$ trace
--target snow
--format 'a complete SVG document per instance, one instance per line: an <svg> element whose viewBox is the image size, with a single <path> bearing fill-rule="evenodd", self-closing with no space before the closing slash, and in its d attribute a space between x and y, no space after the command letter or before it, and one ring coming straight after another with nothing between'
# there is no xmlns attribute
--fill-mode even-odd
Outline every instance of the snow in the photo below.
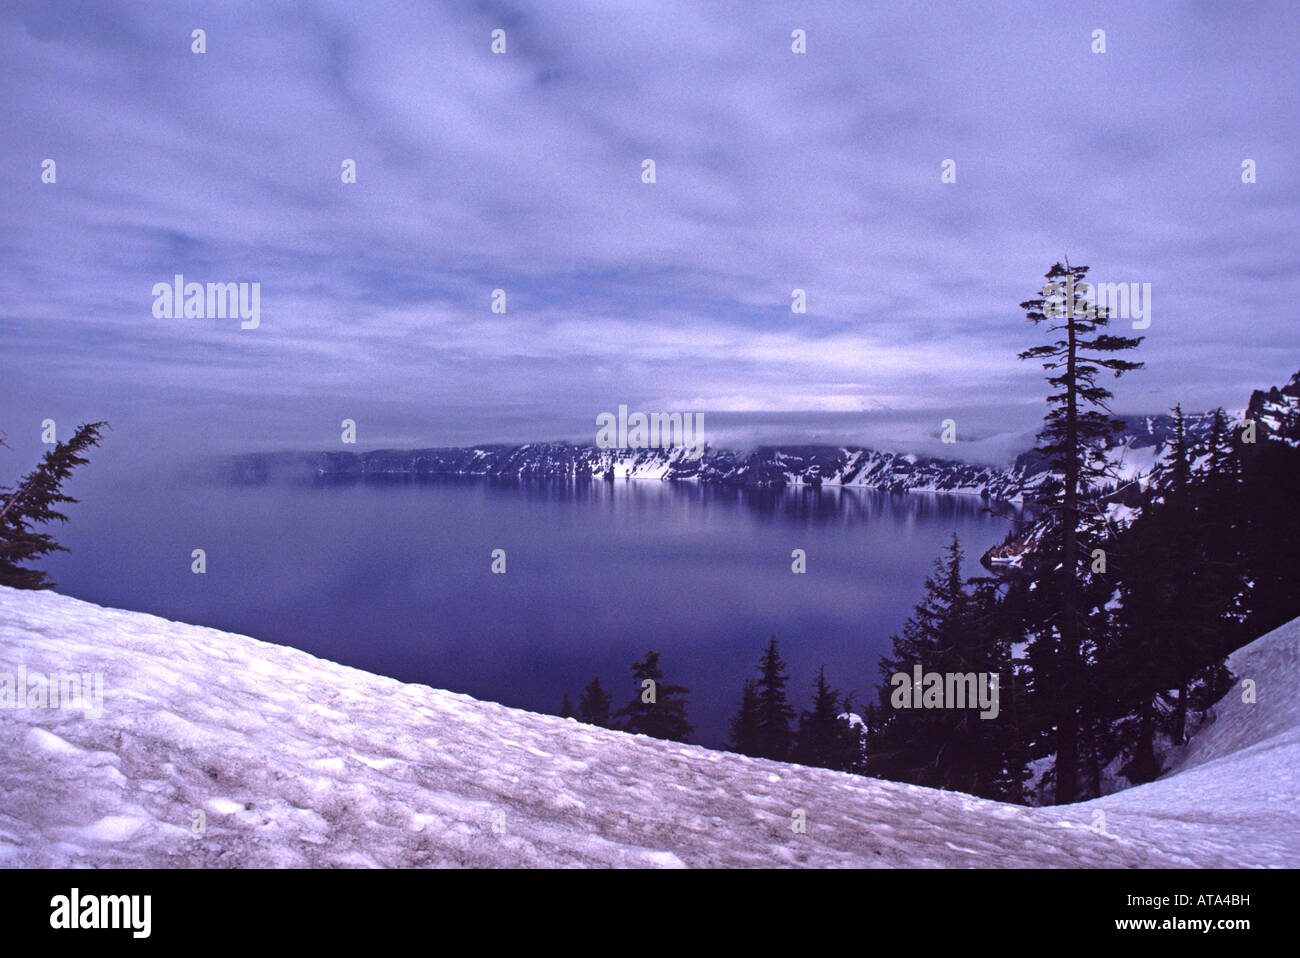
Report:
<svg viewBox="0 0 1300 958"><path fill-rule="evenodd" d="M361 672L255 639L95 605L52 593L0 589L0 674L77 672L103 675L103 712L72 708L0 707L0 866L97 866L280 867L523 866L714 867L718 866L1037 867L1296 866L1300 861L1296 771L1300 764L1296 686L1300 623L1291 623L1234 655L1233 668L1259 684L1258 704L1227 700L1168 777L1076 807L1028 809L946 792L762 760L600 729Z"/></svg>
<svg viewBox="0 0 1300 958"><path fill-rule="evenodd" d="M1295 694L1300 682L1300 620L1295 620L1235 652L1227 663L1237 678L1237 687L1212 708L1213 721L1194 736L1166 774L1153 783L1068 808L1086 818L1099 809L1106 814L1107 830L1127 840L1139 835L1168 849L1185 844L1197 865L1213 857L1234 857L1242 866L1295 867L1300 859L1300 706ZM1247 696L1242 682L1254 681L1256 702L1243 701Z"/></svg>

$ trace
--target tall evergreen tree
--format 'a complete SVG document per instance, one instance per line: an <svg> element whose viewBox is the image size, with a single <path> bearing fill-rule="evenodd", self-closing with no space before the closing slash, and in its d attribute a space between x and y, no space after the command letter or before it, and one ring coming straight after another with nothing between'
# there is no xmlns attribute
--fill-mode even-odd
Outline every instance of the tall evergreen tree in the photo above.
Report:
<svg viewBox="0 0 1300 958"><path fill-rule="evenodd" d="M612 701L610 695L601 685L599 676L595 676L582 692L574 715L581 723L605 727L612 727L611 718Z"/></svg>
<svg viewBox="0 0 1300 958"><path fill-rule="evenodd" d="M841 770L860 774L865 771L865 763L866 755L865 746L869 728L870 714L875 707L874 703L868 702L863 715L856 715L851 694L845 694L841 701L840 712L844 725L842 751L842 763L832 767Z"/></svg>
<svg viewBox="0 0 1300 958"><path fill-rule="evenodd" d="M839 717L847 712L848 702L841 708L840 694L828 684L825 678L825 669L822 665L813 684L813 696L811 707L801 713L792 760L801 764L844 771L852 770L856 760L854 747L857 737L846 718Z"/></svg>
<svg viewBox="0 0 1300 958"><path fill-rule="evenodd" d="M1023 802L1025 781L1029 778L1028 730L1031 724L1026 669L1012 655L1012 644L1023 639L1017 601L1002 594L1003 583L997 578L974 578L966 581L969 594L967 610L969 628L961 647L962 659L968 669L999 675L998 716L988 720L966 714L967 739L972 742L973 754L967 779L968 791L984 797L1013 802Z"/></svg>
<svg viewBox="0 0 1300 958"><path fill-rule="evenodd" d="M1226 413L1220 408L1214 411L1210 430L1202 446L1196 449L1197 457L1205 463L1204 470L1193 476L1194 492L1207 563L1207 573L1213 580L1213 591L1221 606L1223 630L1215 651L1222 656L1233 651L1251 637L1243 630L1250 611L1245 538L1246 519L1242 499L1242 465Z"/></svg>
<svg viewBox="0 0 1300 958"><path fill-rule="evenodd" d="M744 684L740 707L729 723L729 745L732 750L744 755L757 756L760 745L758 702L756 683L753 679L747 679Z"/></svg>
<svg viewBox="0 0 1300 958"><path fill-rule="evenodd" d="M911 783L962 790L987 797L1017 798L1024 774L1013 733L1017 727L1008 721L1015 710L1002 711L1006 692L1013 687L1008 644L997 632L1001 624L995 604L996 586L991 580L977 580L973 586L962 577L960 544L955 535L925 583L926 592L899 634L893 638L891 654L881 658L881 718L871 728L866 742L868 772ZM917 665L924 674L976 676L976 688L985 676L998 675L998 715L986 719L974 701L964 707L922 708L912 678ZM906 690L893 683L896 674L909 678Z"/></svg>
<svg viewBox="0 0 1300 958"><path fill-rule="evenodd" d="M1205 687L1221 695L1228 677L1223 662L1223 634L1231 630L1243 583L1233 557L1215 555L1217 538L1233 539L1232 520L1223 516L1219 470L1228 468L1213 425L1208 448L1193 448L1180 405L1175 407L1173 438L1144 499L1140 516L1117 543L1122 562L1118 565L1119 608L1098 663L1099 686L1108 691L1117 749L1130 757L1121 770L1134 784L1154 779L1162 770L1155 748L1155 736L1162 729L1165 699L1172 693L1172 710L1166 730L1174 744L1185 742L1193 695ZM1193 473L1194 456L1207 464L1200 474Z"/></svg>
<svg viewBox="0 0 1300 958"><path fill-rule="evenodd" d="M36 529L54 521L67 522L67 516L58 510L59 505L77 503L76 499L63 493L63 485L76 467L90 461L82 454L100 442L102 429L108 425L105 421L80 425L70 440L57 443L54 449L46 452L40 464L13 488L0 487L0 584L23 589L48 589L55 585L44 571L30 567L28 563L55 551L68 551L50 534Z"/></svg>
<svg viewBox="0 0 1300 958"><path fill-rule="evenodd" d="M795 718L795 712L788 702L786 690L789 680L785 664L780 657L774 634L761 658L759 669L760 674L756 684L758 728L758 741L756 756L781 761L788 760L794 743L793 722Z"/></svg>
<svg viewBox="0 0 1300 958"><path fill-rule="evenodd" d="M900 674L911 677L916 666L924 673L938 671L940 663L939 649L951 644L956 633L966 627L966 599L960 567L961 555L955 534L944 558L936 559L931 574L925 579L925 592L900 632L891 639L891 652L880 660L880 718L870 733L867 744L869 772L895 780L928 785L936 785L934 769L949 737L940 711L915 708L901 710L895 707L895 688L893 677ZM919 688L912 693L919 697Z"/></svg>
<svg viewBox="0 0 1300 958"><path fill-rule="evenodd" d="M1055 735L1055 800L1059 803L1074 801L1079 791L1079 712L1086 682L1083 654L1089 615L1083 606L1081 557L1090 552L1087 530L1081 550L1080 532L1097 511L1089 500L1110 476L1102 451L1106 440L1123 424L1108 408L1112 393L1095 382L1102 369L1119 376L1143 365L1114 355L1137 347L1143 338L1118 336L1105 332L1111 319L1107 308L1094 303L1084 282L1089 267L1070 267L1068 263L1052 265L1039 296L1020 304L1035 327L1046 323L1051 342L1021 352L1019 359L1041 361L1052 390L1038 449L1061 475L1061 482L1045 486L1038 502L1055 515L1055 533L1045 544L1038 571L1039 578L1052 580L1046 592L1059 607L1049 612L1038 641L1050 643Z"/></svg>
<svg viewBox="0 0 1300 958"><path fill-rule="evenodd" d="M1232 442L1241 462L1241 560L1250 585L1249 606L1246 612L1243 639L1264 634L1300 615L1300 592L1295 585L1295 570L1300 567L1300 442L1300 431L1286 424L1295 414L1271 409L1266 413L1280 417L1285 429L1269 430L1279 438L1269 438L1262 423L1257 426L1263 437L1254 443L1246 443L1239 434ZM1300 373L1287 388L1300 392ZM1265 410L1254 410L1251 415L1262 416ZM1300 400L1292 398L1296 407L1300 409Z"/></svg>
<svg viewBox="0 0 1300 958"><path fill-rule="evenodd" d="M644 734L652 737L685 742L694 728L687 720L685 695L690 691L686 687L666 683L659 664L660 652L648 651L643 659L633 664L632 669L639 693L615 715L624 720L623 729L631 733Z"/></svg>
<svg viewBox="0 0 1300 958"><path fill-rule="evenodd" d="M1211 665L1225 622L1225 609L1229 601L1226 591L1231 586L1210 559L1202 521L1205 511L1197 501L1192 474L1191 451L1181 406L1175 406L1175 439L1171 453L1171 483L1162 512L1169 543L1175 550L1171 563L1158 573L1169 580L1169 602L1164 621L1163 642L1169 650L1173 684L1177 692L1173 736L1175 743L1186 742L1189 698L1198 675Z"/></svg>

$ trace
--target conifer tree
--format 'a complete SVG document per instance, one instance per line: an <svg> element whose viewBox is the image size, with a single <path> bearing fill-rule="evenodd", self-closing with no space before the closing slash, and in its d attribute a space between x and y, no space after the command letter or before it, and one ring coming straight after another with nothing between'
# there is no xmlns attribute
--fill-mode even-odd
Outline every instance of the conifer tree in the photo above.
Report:
<svg viewBox="0 0 1300 958"><path fill-rule="evenodd" d="M1246 565L1245 518L1241 495L1242 467L1226 414L1221 408L1214 411L1210 430L1204 443L1195 453L1205 464L1203 471L1193 477L1193 492L1206 563L1206 575L1219 618L1219 635L1211 639L1211 657L1217 659L1236 649L1251 637L1244 629L1250 610L1250 588ZM1219 675L1220 679L1226 676L1226 667Z"/></svg>
<svg viewBox="0 0 1300 958"><path fill-rule="evenodd" d="M569 695L568 691L564 690L562 694L562 700L559 712L559 717L564 718L570 718L575 716L575 711Z"/></svg>
<svg viewBox="0 0 1300 958"><path fill-rule="evenodd" d="M814 681L811 707L801 713L792 760L801 764L844 771L851 770L855 762L853 747L856 735L846 719L839 717L848 711L848 704L845 700L842 707L839 693L826 682L824 665Z"/></svg>
<svg viewBox="0 0 1300 958"><path fill-rule="evenodd" d="M0 584L23 589L48 589L55 585L44 571L31 568L27 563L55 551L68 551L50 534L36 529L54 521L67 522L67 516L58 510L59 505L77 503L76 499L63 493L63 485L76 467L90 461L82 454L99 443L105 422L81 424L69 441L57 443L54 449L46 452L40 464L13 488L0 487Z"/></svg>
<svg viewBox="0 0 1300 958"><path fill-rule="evenodd" d="M1024 784L1029 776L1026 732L1028 727L1029 711L1024 671L1012 657L1012 643L1023 639L1016 604L1005 600L1002 595L1003 582L995 578L974 578L966 581L968 626L959 645L961 664L964 670L998 675L998 716L986 719L971 712L963 716L972 754L964 789L979 796L1020 803L1024 797ZM961 782L961 776L949 774L950 781Z"/></svg>
<svg viewBox="0 0 1300 958"><path fill-rule="evenodd" d="M1169 578L1168 607L1165 611L1163 639L1170 653L1171 676L1177 695L1174 718L1173 739L1178 745L1186 741L1189 700L1197 675L1211 665L1218 640L1224 625L1224 612L1228 599L1224 593L1225 583L1210 560L1207 541L1200 521L1204 514L1196 502L1191 469L1191 451L1181 406L1175 406L1175 438L1171 454L1171 483L1163 510L1167 538L1174 551L1170 565L1155 573Z"/></svg>
<svg viewBox="0 0 1300 958"><path fill-rule="evenodd" d="M881 658L880 718L869 731L866 745L868 770L892 779L937 787L958 789L987 797L1017 798L1024 772L1011 712L1003 712L1004 692L1013 679L1008 644L1001 632L1002 622L995 603L996 585L990 580L965 581L961 572L962 552L955 534L925 583L926 591L899 635L893 637L891 654ZM998 715L986 719L975 703L968 701L965 707L922 708L913 680L917 665L923 674L976 676L978 681L998 675ZM893 683L896 674L907 677L906 688Z"/></svg>
<svg viewBox="0 0 1300 958"><path fill-rule="evenodd" d="M613 727L611 721L611 697L601 685L599 676L595 676L582 692L574 715L581 723L605 727Z"/></svg>
<svg viewBox="0 0 1300 958"><path fill-rule="evenodd" d="M1295 585L1295 570L1300 567L1300 458L1300 432L1288 425L1292 412L1254 410L1252 416L1279 415L1283 428L1266 431L1262 423L1258 427L1263 437L1254 443L1245 443L1239 433L1232 440L1241 463L1240 505L1241 529L1241 563L1251 587L1242 638L1248 638L1264 634L1300 615L1300 592ZM1287 388L1300 393L1300 373Z"/></svg>
<svg viewBox="0 0 1300 958"><path fill-rule="evenodd" d="M1105 442L1123 423L1108 408L1112 394L1095 382L1102 369L1119 376L1143 365L1114 355L1137 347L1143 338L1118 336L1105 332L1110 320L1108 309L1093 302L1084 281L1089 267L1072 267L1054 263L1039 297L1020 304L1035 327L1046 323L1051 342L1020 352L1019 359L1041 361L1052 390L1038 449L1062 477L1060 482L1044 485L1038 503L1052 512L1055 524L1042 549L1037 574L1054 606L1040 624L1037 641L1048 645L1055 738L1055 800L1059 803L1073 802L1079 791L1079 713L1087 680L1083 655L1089 616L1082 600L1084 573L1081 560L1089 554L1097 504L1093 494L1111 476L1102 453Z"/></svg>
<svg viewBox="0 0 1300 958"><path fill-rule="evenodd" d="M874 708L874 704L869 702L864 712L869 713L855 717L851 693L846 695L841 699L840 710L843 726L841 761L834 767L840 770L856 773L863 773L865 766L865 746L870 720L870 713Z"/></svg>
<svg viewBox="0 0 1300 958"><path fill-rule="evenodd" d="M751 756L757 756L759 747L759 732L758 699L755 680L747 679L744 684L740 707L729 723L729 745L732 751Z"/></svg>
<svg viewBox="0 0 1300 958"><path fill-rule="evenodd" d="M660 652L648 651L643 659L633 664L632 669L639 693L615 715L624 720L623 729L628 732L677 741L686 741L694 728L687 720L685 695L690 691L686 687L666 683L659 664Z"/></svg>
<svg viewBox="0 0 1300 958"><path fill-rule="evenodd" d="M897 674L912 676L914 667L919 665L923 673L936 670L941 635L947 635L960 626L964 612L955 537L946 563L941 559L935 559L932 572L925 580L925 592L900 632L891 639L891 653L880 659L880 717L867 742L869 771L894 780L926 785L932 781L928 771L934 765L943 737L937 713L918 709L898 710L893 679Z"/></svg>
<svg viewBox="0 0 1300 958"><path fill-rule="evenodd" d="M786 690L789 680L785 664L780 658L774 634L761 659L759 669L760 674L756 684L758 724L758 743L756 756L781 761L788 760L794 743L793 722L795 718L795 712L788 702Z"/></svg>
<svg viewBox="0 0 1300 958"><path fill-rule="evenodd" d="M935 559L932 573L925 579L925 593L898 635L891 639L891 653L881 658L879 666L882 679L880 694L882 718L868 740L868 760L871 771L895 780L924 784L934 784L933 770L946 740L945 724L937 711L911 708L899 710L893 680L894 675L912 676L917 665L923 673L938 671L940 647L951 643L956 632L966 627L965 595L962 586L958 543L955 534L946 559Z"/></svg>
<svg viewBox="0 0 1300 958"><path fill-rule="evenodd" d="M1223 634L1230 630L1243 584L1233 556L1216 556L1218 538L1232 539L1232 518L1224 518L1218 496L1225 493L1220 472L1229 468L1212 425L1208 449L1193 449L1180 406L1175 406L1173 439L1144 500L1141 516L1123 536L1120 547L1124 560L1119 567L1120 608L1097 671L1110 696L1118 746L1131 756L1121 771L1135 784L1153 779L1162 771L1154 749L1155 734L1161 729L1162 702L1172 689L1173 698L1168 733L1175 744L1185 741L1193 694L1206 686L1221 694L1227 674L1223 662ZM1206 471L1195 476L1192 464L1194 455L1206 462Z"/></svg>

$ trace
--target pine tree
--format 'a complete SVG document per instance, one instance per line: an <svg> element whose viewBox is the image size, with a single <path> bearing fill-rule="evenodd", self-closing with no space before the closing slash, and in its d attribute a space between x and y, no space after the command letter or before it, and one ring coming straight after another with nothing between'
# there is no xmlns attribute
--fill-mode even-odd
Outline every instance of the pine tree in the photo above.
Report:
<svg viewBox="0 0 1300 958"><path fill-rule="evenodd" d="M562 700L559 712L559 717L564 718L570 718L575 716L575 711L569 695L568 691L564 690L562 694Z"/></svg>
<svg viewBox="0 0 1300 958"><path fill-rule="evenodd" d="M732 751L751 756L757 756L759 747L759 731L758 700L755 680L747 679L744 684L740 707L730 721L729 728L729 745Z"/></svg>
<svg viewBox="0 0 1300 958"><path fill-rule="evenodd" d="M1241 465L1232 441L1231 431L1227 416L1222 408L1217 408L1213 413L1211 427L1202 449L1198 450L1206 460L1207 465L1200 478L1201 492L1204 499L1220 511L1230 515L1237 513L1237 498Z"/></svg>
<svg viewBox="0 0 1300 958"><path fill-rule="evenodd" d="M1004 709L1006 691L1017 692L994 581L982 579L967 583L961 572L962 552L955 534L943 557L937 559L925 584L926 592L899 634L893 638L891 654L881 658L880 716L869 727L866 745L868 771L897 780L937 787L957 789L987 797L1017 799L1024 776L1024 762L1015 724L1016 708ZM988 676L998 675L998 714L987 719L976 703L967 702L965 708L921 708L913 679L916 666L925 674L976 676L976 686ZM893 682L896 675L907 676L909 696Z"/></svg>
<svg viewBox="0 0 1300 958"><path fill-rule="evenodd" d="M794 741L793 723L796 713L787 700L786 690L789 680L785 664L779 656L776 639L773 635L761 659L759 669L760 675L756 685L758 725L758 738L757 757L783 761L788 760Z"/></svg>
<svg viewBox="0 0 1300 958"><path fill-rule="evenodd" d="M78 502L62 492L63 484L77 466L86 464L89 460L82 454L99 443L105 422L81 424L69 441L57 443L54 449L46 452L39 466L23 478L15 488L0 487L0 584L23 589L48 589L55 585L44 571L28 567L27 563L55 551L68 551L48 533L36 531L36 527L55 521L66 522L68 517L56 508L61 504Z"/></svg>
<svg viewBox="0 0 1300 958"><path fill-rule="evenodd" d="M595 676L581 693L577 708L574 714L578 721L586 724L604 727L613 727L611 721L611 697L601 685L599 676Z"/></svg>
<svg viewBox="0 0 1300 958"><path fill-rule="evenodd" d="M1119 568L1120 609L1096 670L1109 691L1119 747L1131 757L1121 770L1134 784L1151 780L1162 771L1154 749L1155 735L1161 730L1164 698L1174 692L1168 731L1175 744L1185 742L1193 696L1206 687L1221 693L1227 675L1223 660L1223 634L1231 632L1243 584L1232 544L1234 519L1225 515L1226 473L1231 468L1220 445L1222 422L1216 417L1207 448L1193 449L1180 406L1174 408L1174 435L1144 502L1140 517L1124 535L1120 546L1124 559ZM1192 466L1194 455L1207 463L1205 471L1195 476ZM1221 539L1229 542L1229 554L1220 553Z"/></svg>
<svg viewBox="0 0 1300 958"><path fill-rule="evenodd" d="M659 665L660 652L648 651L643 659L633 664L632 669L639 693L615 715L624 720L623 728L627 732L676 741L686 741L694 727L687 722L685 695L689 692L687 688L666 683Z"/></svg>
<svg viewBox="0 0 1300 958"><path fill-rule="evenodd" d="M1213 580L1216 597L1223 605L1224 622L1218 651L1224 654L1235 649L1248 639L1242 627L1249 614L1247 580L1244 556L1246 552L1244 511L1241 497L1242 469L1240 458L1233 444L1231 430L1226 413L1220 408L1214 411L1210 430L1203 444L1195 450L1196 457L1205 463L1204 469L1193 477L1193 496L1204 543L1208 577Z"/></svg>
<svg viewBox="0 0 1300 958"><path fill-rule="evenodd" d="M998 716L988 720L969 711L963 716L972 750L964 790L983 797L1012 802L1024 801L1024 783L1029 777L1026 733L1028 705L1024 671L1012 657L1012 643L1023 640L1016 602L1003 600L1002 591L1004 583L996 578L974 578L965 582L969 595L966 606L967 627L959 645L962 668L967 671L982 672L998 675ZM951 782L963 781L958 775L949 775Z"/></svg>
<svg viewBox="0 0 1300 958"><path fill-rule="evenodd" d="M1198 534L1197 512L1191 473L1190 450L1181 406L1175 406L1175 437L1171 452L1170 485L1163 511L1167 517L1168 544L1173 547L1172 563L1158 573L1167 576L1169 583L1169 604L1165 611L1164 633L1174 685L1178 692L1174 721L1174 740L1178 745L1185 742L1190 691L1195 677L1208 663L1222 618L1217 590L1213 588L1205 542Z"/></svg>
<svg viewBox="0 0 1300 958"><path fill-rule="evenodd" d="M925 592L900 632L891 639L891 654L881 657L880 716L867 738L868 770L893 780L930 785L936 784L934 771L939 755L947 740L947 730L939 712L934 710L896 707L893 677L900 674L911 677L917 665L923 673L938 672L940 647L951 642L951 637L966 626L966 605L960 568L961 555L955 534L946 559L936 559L931 574L925 579Z"/></svg>
<svg viewBox="0 0 1300 958"><path fill-rule="evenodd" d="M1044 543L1038 570L1040 580L1052 580L1046 592L1059 605L1042 624L1039 641L1051 644L1050 668L1056 732L1055 799L1059 804L1074 801L1079 791L1079 714L1086 682L1083 654L1089 611L1083 607L1081 556L1090 553L1090 526L1097 504L1094 492L1110 475L1101 452L1105 442L1123 423L1108 408L1112 393L1095 383L1103 368L1118 377L1143 365L1111 355L1138 347L1143 339L1106 334L1110 318L1107 308L1094 304L1086 293L1088 267L1053 264L1039 297L1020 304L1035 327L1046 322L1053 341L1019 353L1021 360L1041 360L1052 390L1038 449L1062 476L1061 482L1045 486L1038 502L1054 514L1054 533Z"/></svg>
<svg viewBox="0 0 1300 958"><path fill-rule="evenodd" d="M840 694L826 682L824 666L821 666L814 682L811 708L801 712L793 756L794 761L801 764L844 771L850 770L854 763L852 744L855 737L846 719L839 718L848 710L847 700L841 709Z"/></svg>
<svg viewBox="0 0 1300 958"><path fill-rule="evenodd" d="M869 715L855 716L851 693L846 695L841 699L840 710L842 729L840 760L833 767L843 771L861 773L865 768L865 746L870 720ZM875 706L869 702L865 712L870 713Z"/></svg>
<svg viewBox="0 0 1300 958"><path fill-rule="evenodd" d="M1280 416L1282 429L1266 431L1262 422L1258 426L1264 437L1252 444L1244 442L1240 434L1234 436L1233 445L1240 462L1241 560L1250 588L1241 640L1264 634L1300 615L1300 592L1295 585L1295 571L1300 565L1300 446L1294 445L1299 434L1290 423L1294 417L1289 409L1283 413L1276 407L1250 410L1251 416ZM1294 394L1300 386L1300 373L1287 386ZM1284 392L1279 398L1300 405L1293 395ZM1271 432L1279 438L1267 438Z"/></svg>

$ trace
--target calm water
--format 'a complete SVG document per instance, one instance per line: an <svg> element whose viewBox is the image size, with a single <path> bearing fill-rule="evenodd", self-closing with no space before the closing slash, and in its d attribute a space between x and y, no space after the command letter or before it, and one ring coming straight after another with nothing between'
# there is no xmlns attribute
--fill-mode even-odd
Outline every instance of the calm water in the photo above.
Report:
<svg viewBox="0 0 1300 958"><path fill-rule="evenodd" d="M877 660L920 596L923 577L954 530L962 540L973 573L979 553L1005 536L1010 522L984 513L982 503L972 498L806 489L763 494L711 487L653 482L517 485L443 481L431 483L232 487L183 483L81 490L60 539L73 550L48 563L61 593L254 636L354 666L529 709L554 712L565 688L575 699L594 673L621 703L636 693L628 665L648 649L660 650L668 680L688 686L697 742L720 745L745 677L752 673L766 639L774 632L790 669L799 707L820 663L837 689L855 691L859 704L875 689ZM491 551L506 549L507 574L490 574ZM189 571L194 548L207 550L207 574ZM808 574L791 573L791 551L806 550Z"/></svg>

